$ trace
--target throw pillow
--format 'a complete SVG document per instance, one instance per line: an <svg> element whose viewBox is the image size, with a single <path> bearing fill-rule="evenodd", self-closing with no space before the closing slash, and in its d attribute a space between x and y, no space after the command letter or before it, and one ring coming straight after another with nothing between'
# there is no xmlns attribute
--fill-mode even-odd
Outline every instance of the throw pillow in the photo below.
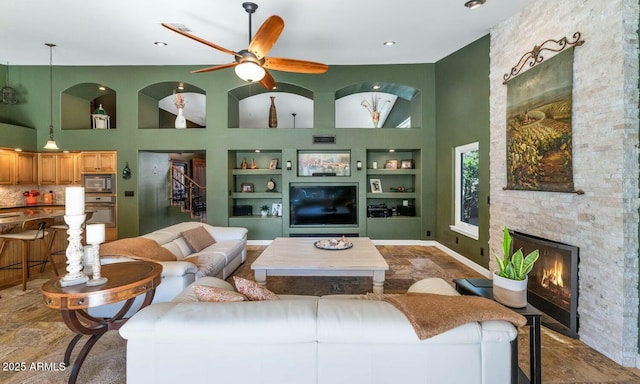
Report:
<svg viewBox="0 0 640 384"><path fill-rule="evenodd" d="M251 301L275 300L280 298L276 294L255 282L239 277L233 276L234 283L238 292L239 292L245 296Z"/></svg>
<svg viewBox="0 0 640 384"><path fill-rule="evenodd" d="M199 252L205 248L211 245L215 244L215 240L204 226L200 226L183 232L181 234L193 252Z"/></svg>
<svg viewBox="0 0 640 384"><path fill-rule="evenodd" d="M102 244L100 248L100 256L127 256L137 258L145 258L157 261L176 261L177 259L175 255L165 248L161 246L153 240L141 237L134 238L126 238Z"/></svg>
<svg viewBox="0 0 640 384"><path fill-rule="evenodd" d="M240 293L233 291L226 290L221 288L205 286L196 284L194 284L193 289L196 296L199 301L210 302L236 302L245 301L246 297Z"/></svg>

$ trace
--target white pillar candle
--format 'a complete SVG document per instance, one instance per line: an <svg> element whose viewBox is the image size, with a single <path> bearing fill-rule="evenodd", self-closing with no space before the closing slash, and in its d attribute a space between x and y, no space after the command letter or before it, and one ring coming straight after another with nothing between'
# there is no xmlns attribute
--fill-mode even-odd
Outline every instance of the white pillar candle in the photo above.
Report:
<svg viewBox="0 0 640 384"><path fill-rule="evenodd" d="M102 244L105 240L105 224L101 223L94 224L86 224L86 242L89 244Z"/></svg>
<svg viewBox="0 0 640 384"><path fill-rule="evenodd" d="M65 215L70 216L76 215L80 215L84 214L84 203L85 199L83 187L66 187L65 190Z"/></svg>

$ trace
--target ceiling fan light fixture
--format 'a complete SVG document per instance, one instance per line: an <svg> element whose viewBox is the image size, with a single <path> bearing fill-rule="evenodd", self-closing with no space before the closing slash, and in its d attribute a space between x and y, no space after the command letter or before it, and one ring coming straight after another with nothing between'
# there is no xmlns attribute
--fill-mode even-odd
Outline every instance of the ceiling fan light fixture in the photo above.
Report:
<svg viewBox="0 0 640 384"><path fill-rule="evenodd" d="M250 61L245 61L235 66L235 72L239 78L243 80L248 82L252 82L259 81L263 79L265 75L265 71L262 67L255 63Z"/></svg>
<svg viewBox="0 0 640 384"><path fill-rule="evenodd" d="M472 9L474 9L481 6L482 5L487 1L485 0L469 0L464 4L467 8Z"/></svg>

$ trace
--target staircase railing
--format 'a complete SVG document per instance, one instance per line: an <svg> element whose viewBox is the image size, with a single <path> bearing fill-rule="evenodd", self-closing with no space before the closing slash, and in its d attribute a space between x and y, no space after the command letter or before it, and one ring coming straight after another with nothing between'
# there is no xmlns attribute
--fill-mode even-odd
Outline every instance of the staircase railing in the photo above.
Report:
<svg viewBox="0 0 640 384"><path fill-rule="evenodd" d="M199 184L183 172L177 167L171 165L171 181L169 184L169 199L172 204L181 203L184 205L184 209L191 212L195 216L200 216L203 211L206 211L206 204L204 199L206 187ZM174 188L177 184L180 188Z"/></svg>

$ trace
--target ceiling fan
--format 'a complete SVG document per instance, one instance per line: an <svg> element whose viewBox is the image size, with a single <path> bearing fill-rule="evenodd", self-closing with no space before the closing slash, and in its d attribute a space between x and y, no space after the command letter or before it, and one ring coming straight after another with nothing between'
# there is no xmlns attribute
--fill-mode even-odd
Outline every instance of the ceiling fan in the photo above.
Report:
<svg viewBox="0 0 640 384"><path fill-rule="evenodd" d="M288 72L315 74L325 73L328 69L328 65L320 63L302 60L284 58L266 57L270 49L274 46L284 27L284 22L281 17L274 15L270 16L260 27L255 35L251 38L251 17L258 7L255 3L245 2L241 5L249 15L249 48L236 52L225 48L184 31L169 23L162 23L163 26L175 32L225 53L233 55L235 61L227 64L223 64L192 71L192 73L208 72L233 67L237 75L242 79L249 82L258 81L267 89L276 89L276 82L267 70L269 69Z"/></svg>

